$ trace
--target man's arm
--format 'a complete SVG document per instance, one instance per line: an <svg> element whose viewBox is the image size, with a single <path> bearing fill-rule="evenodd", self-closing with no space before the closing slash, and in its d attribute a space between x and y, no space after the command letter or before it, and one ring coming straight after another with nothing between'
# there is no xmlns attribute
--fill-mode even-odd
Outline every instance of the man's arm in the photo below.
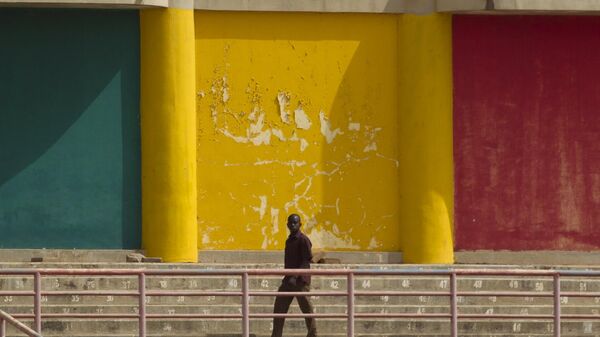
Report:
<svg viewBox="0 0 600 337"><path fill-rule="evenodd" d="M301 268L304 269L309 269L310 267L310 261L311 263L313 257L312 254L312 243L307 237L303 240L301 249L302 259L302 264Z"/></svg>

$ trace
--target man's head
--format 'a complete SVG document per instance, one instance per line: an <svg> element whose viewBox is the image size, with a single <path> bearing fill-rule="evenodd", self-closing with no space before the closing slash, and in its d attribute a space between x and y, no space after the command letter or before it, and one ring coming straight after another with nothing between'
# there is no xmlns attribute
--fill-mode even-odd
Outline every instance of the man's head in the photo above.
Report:
<svg viewBox="0 0 600 337"><path fill-rule="evenodd" d="M287 222L287 226L290 231L291 234L294 234L298 232L301 226L302 225L300 216L296 214L292 214L288 216Z"/></svg>

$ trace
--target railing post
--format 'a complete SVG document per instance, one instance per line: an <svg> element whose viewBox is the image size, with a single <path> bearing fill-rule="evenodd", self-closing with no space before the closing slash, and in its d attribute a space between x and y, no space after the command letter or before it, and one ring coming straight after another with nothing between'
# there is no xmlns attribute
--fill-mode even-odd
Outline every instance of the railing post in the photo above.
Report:
<svg viewBox="0 0 600 337"><path fill-rule="evenodd" d="M561 337L561 309L560 278L560 273L555 273L553 277L554 295L554 337Z"/></svg>
<svg viewBox="0 0 600 337"><path fill-rule="evenodd" d="M0 319L0 337L5 337L6 335L6 321L4 319Z"/></svg>
<svg viewBox="0 0 600 337"><path fill-rule="evenodd" d="M35 272L34 277L34 329L37 333L41 334L41 325L42 327L41 318L41 276L40 272Z"/></svg>
<svg viewBox="0 0 600 337"><path fill-rule="evenodd" d="M138 276L138 283L139 301L138 306L139 306L138 310L139 318L139 337L145 337L146 335L146 282L145 273L141 272Z"/></svg>
<svg viewBox="0 0 600 337"><path fill-rule="evenodd" d="M242 275L242 337L250 337L249 314L249 286L248 273L244 272Z"/></svg>
<svg viewBox="0 0 600 337"><path fill-rule="evenodd" d="M354 279L354 275L351 270L347 275L347 337L354 337Z"/></svg>
<svg viewBox="0 0 600 337"><path fill-rule="evenodd" d="M450 324L451 322L451 337L458 337L458 315L457 292L457 282L456 278L457 276L455 272L450 273L450 303L451 319Z"/></svg>

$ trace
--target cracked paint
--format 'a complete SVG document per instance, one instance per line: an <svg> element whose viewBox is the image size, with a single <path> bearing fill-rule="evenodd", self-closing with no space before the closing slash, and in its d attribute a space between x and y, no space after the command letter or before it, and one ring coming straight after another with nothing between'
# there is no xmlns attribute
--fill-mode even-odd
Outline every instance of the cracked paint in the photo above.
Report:
<svg viewBox="0 0 600 337"><path fill-rule="evenodd" d="M300 151L303 152L304 152L309 145L308 141L307 141L304 139L300 139Z"/></svg>
<svg viewBox="0 0 600 337"><path fill-rule="evenodd" d="M303 107L298 107L294 112L295 123L297 128L306 130L310 129L311 125L311 122L309 118L302 108Z"/></svg>
<svg viewBox="0 0 600 337"><path fill-rule="evenodd" d="M275 208L271 208L271 213L270 211L271 216L271 220L273 228L272 229L272 234L275 234L279 232L279 209Z"/></svg>
<svg viewBox="0 0 600 337"><path fill-rule="evenodd" d="M360 131L361 125L360 123L352 122L351 121L348 125L348 130L353 131Z"/></svg>
<svg viewBox="0 0 600 337"><path fill-rule="evenodd" d="M316 228L307 233L310 238L314 248L322 248L335 247L341 249L358 249L361 247L354 243L351 237L347 235L343 236L333 233L322 228Z"/></svg>
<svg viewBox="0 0 600 337"><path fill-rule="evenodd" d="M273 135L279 139L280 141L285 142L286 140L286 138L283 133L282 130L278 129L271 129L272 135Z"/></svg>
<svg viewBox="0 0 600 337"><path fill-rule="evenodd" d="M277 100L279 105L279 110L281 121L286 124L290 124L290 114L288 110L287 112L287 108L289 104L289 94L288 94L284 92L279 92L277 96Z"/></svg>
<svg viewBox="0 0 600 337"><path fill-rule="evenodd" d="M319 115L321 128L320 126L320 129L321 133L325 138L328 144L332 143L336 136L343 133L341 131L338 127L332 131L330 123L328 119L323 111L320 111Z"/></svg>
<svg viewBox="0 0 600 337"><path fill-rule="evenodd" d="M394 109L397 94L394 90L396 60L392 57L396 28L395 20L375 20L360 18L349 28L340 29L338 25L323 27L323 31L340 30L336 34L356 34L352 38L328 39L275 40L261 38L246 40L202 38L208 24L218 26L220 32L238 25L237 21L226 24L198 19L197 50L205 51L197 70L197 89L206 94L197 96L198 127L198 183L205 192L198 204L200 243L202 249L282 249L288 230L281 225L290 213L298 213L314 246L328 250L398 250L400 238L398 230L397 155L397 118ZM372 90L369 83L381 83L382 90ZM374 27L385 27L384 31L365 26L365 19ZM281 29L291 35L287 21ZM322 20L311 22L311 26L320 26ZM374 63L381 64L377 69L367 66ZM355 53L359 48L365 48L366 53ZM358 67L357 71L346 72L351 67ZM253 22L253 25L263 26L264 22ZM378 52L389 49L390 53Z"/></svg>
<svg viewBox="0 0 600 337"><path fill-rule="evenodd" d="M258 207L252 207L254 211L259 213L260 219L261 220L262 220L266 212L267 202L267 196L262 195L258 197L260 201L260 206Z"/></svg>

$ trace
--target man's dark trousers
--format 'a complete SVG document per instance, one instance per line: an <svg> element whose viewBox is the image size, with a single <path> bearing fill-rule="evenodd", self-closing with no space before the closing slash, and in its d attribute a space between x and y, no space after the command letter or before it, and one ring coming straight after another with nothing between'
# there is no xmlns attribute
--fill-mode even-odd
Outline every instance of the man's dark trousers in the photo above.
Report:
<svg viewBox="0 0 600 337"><path fill-rule="evenodd" d="M274 313L287 313L290 305L294 297L290 296L277 296L274 305ZM277 291L282 292L309 292L310 287L301 281L296 285L289 284L288 282L284 281ZM313 308L308 296L295 296L302 312L305 313L313 313ZM273 326L272 337L281 337L283 330L285 318L275 318ZM306 317L305 320L308 332L307 337L316 337L316 323L314 317Z"/></svg>

